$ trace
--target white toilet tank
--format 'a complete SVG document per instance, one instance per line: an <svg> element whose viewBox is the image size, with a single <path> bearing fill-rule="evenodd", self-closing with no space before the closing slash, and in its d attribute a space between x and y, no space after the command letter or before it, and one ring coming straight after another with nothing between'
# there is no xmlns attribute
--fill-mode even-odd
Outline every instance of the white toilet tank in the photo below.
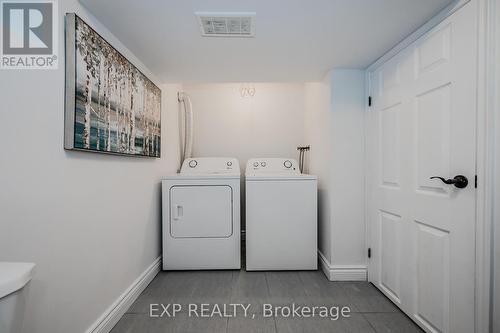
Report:
<svg viewBox="0 0 500 333"><path fill-rule="evenodd" d="M35 264L31 263L0 262L0 332L5 333L22 333L22 327L24 316L28 285L33 275Z"/></svg>

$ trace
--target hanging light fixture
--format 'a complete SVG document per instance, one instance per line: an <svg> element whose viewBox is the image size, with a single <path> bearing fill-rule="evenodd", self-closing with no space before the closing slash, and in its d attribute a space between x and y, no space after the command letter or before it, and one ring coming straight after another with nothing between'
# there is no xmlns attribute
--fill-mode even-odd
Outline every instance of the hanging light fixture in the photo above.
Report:
<svg viewBox="0 0 500 333"><path fill-rule="evenodd" d="M245 97L248 96L253 97L255 94L256 90L254 84L249 83L245 83L241 85L240 89L240 93L241 97Z"/></svg>

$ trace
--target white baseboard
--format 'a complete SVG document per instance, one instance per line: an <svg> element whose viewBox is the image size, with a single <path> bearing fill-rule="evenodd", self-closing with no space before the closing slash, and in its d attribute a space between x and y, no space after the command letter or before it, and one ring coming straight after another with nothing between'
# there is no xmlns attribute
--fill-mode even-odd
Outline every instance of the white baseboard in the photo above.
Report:
<svg viewBox="0 0 500 333"><path fill-rule="evenodd" d="M135 280L101 316L97 321L92 324L86 333L109 333L116 324L142 292L160 271L161 269L161 255Z"/></svg>
<svg viewBox="0 0 500 333"><path fill-rule="evenodd" d="M363 265L332 265L322 253L319 250L318 253L320 260L321 268L327 278L331 281L367 281L367 267Z"/></svg>

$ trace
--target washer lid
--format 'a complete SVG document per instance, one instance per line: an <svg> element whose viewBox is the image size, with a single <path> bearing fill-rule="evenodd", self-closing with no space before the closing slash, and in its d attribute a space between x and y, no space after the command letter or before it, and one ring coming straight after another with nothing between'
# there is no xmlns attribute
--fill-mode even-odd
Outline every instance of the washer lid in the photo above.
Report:
<svg viewBox="0 0 500 333"><path fill-rule="evenodd" d="M0 299L12 293L17 291L22 288L32 279L34 271L35 264L31 263L2 262L1 262L0 263Z"/></svg>
<svg viewBox="0 0 500 333"><path fill-rule="evenodd" d="M251 174L246 174L245 177L247 181L269 181L273 180L280 181L287 181L291 180L296 181L313 180L317 180L317 176L313 175L305 174L299 174L291 175L293 174L288 175L284 174L274 174L254 173L249 173Z"/></svg>

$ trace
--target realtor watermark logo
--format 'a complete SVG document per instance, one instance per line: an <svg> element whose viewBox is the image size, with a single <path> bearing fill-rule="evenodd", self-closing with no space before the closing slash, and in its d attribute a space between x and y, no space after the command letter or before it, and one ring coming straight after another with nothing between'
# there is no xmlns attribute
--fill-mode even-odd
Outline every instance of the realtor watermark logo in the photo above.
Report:
<svg viewBox="0 0 500 333"><path fill-rule="evenodd" d="M58 65L58 38L57 2L48 0L15 1L9 0L0 0L0 17L2 30L1 39L0 69L57 69Z"/></svg>

